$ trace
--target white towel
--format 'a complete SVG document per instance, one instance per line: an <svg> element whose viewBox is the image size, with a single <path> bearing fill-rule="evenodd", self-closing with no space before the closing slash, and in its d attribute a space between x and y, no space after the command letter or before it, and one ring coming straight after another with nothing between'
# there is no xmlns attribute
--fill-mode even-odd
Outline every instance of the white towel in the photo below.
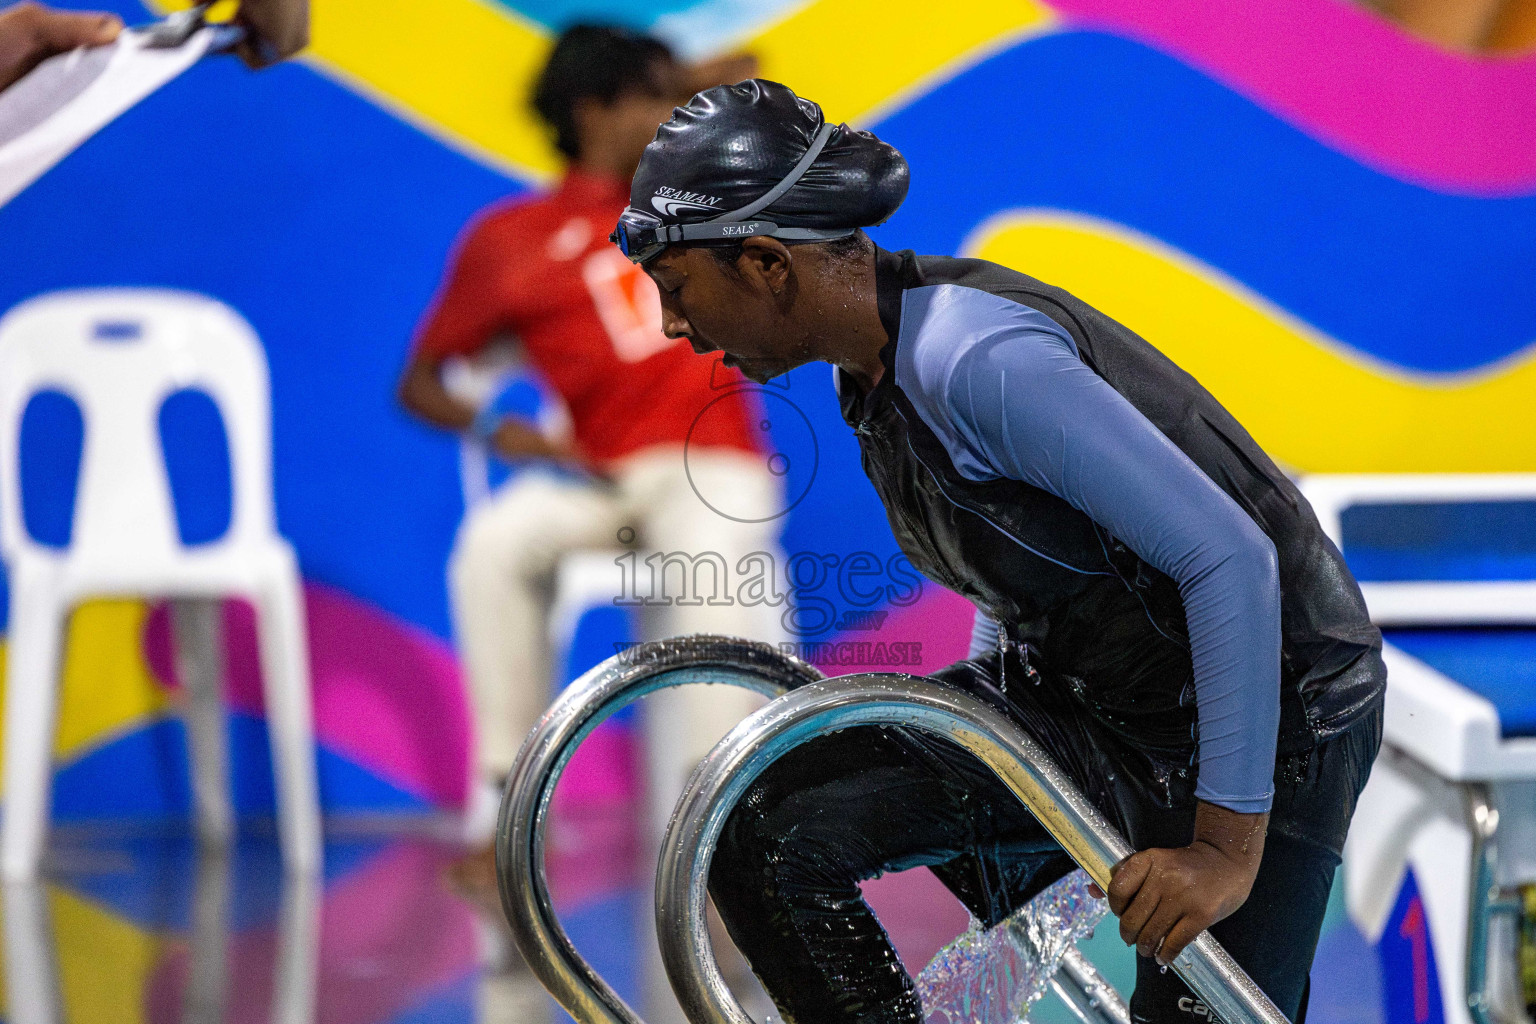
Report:
<svg viewBox="0 0 1536 1024"><path fill-rule="evenodd" d="M192 35L184 44L173 48L147 47L145 35L125 30L116 42L102 47L82 48L48 59L0 95L0 207L25 188L101 128L186 70L206 52L218 32L205 27Z"/></svg>

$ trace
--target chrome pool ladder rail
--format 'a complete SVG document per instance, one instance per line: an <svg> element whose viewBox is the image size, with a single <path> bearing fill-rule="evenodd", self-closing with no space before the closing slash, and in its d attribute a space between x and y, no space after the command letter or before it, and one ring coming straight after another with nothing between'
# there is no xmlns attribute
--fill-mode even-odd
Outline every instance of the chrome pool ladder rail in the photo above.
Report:
<svg viewBox="0 0 1536 1024"><path fill-rule="evenodd" d="M504 791L496 830L496 861L501 900L517 946L546 990L581 1024L643 1024L640 1018L577 952L555 914L546 878L544 832L556 783L581 741L609 717L647 694L670 687L698 683L741 686L772 697L824 677L817 669L764 643L723 636L697 635L635 645L602 663L571 684L554 702L524 743Z"/></svg>
<svg viewBox="0 0 1536 1024"><path fill-rule="evenodd" d="M960 691L917 677L890 672L838 677L800 687L749 717L728 734L694 772L670 824L657 871L657 924L665 970L691 1024L754 1024L721 976L705 920L708 867L728 816L753 782L777 758L810 739L858 726L903 727L945 739L971 752L991 768L1095 882L1107 887L1112 868L1133 850L1032 738L1008 716ZM1171 965L1223 1024L1287 1024L1284 1016L1207 931L1200 934Z"/></svg>

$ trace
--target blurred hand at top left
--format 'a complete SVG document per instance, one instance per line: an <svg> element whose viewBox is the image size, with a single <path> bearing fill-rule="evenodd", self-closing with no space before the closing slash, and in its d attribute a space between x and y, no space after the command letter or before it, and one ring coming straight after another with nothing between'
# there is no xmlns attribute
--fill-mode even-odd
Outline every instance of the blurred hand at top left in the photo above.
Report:
<svg viewBox="0 0 1536 1024"><path fill-rule="evenodd" d="M245 29L246 37L235 51L250 68L259 69L273 65L296 54L307 46L309 41L309 0L242 0L232 21Z"/></svg>
<svg viewBox="0 0 1536 1024"><path fill-rule="evenodd" d="M8 88L49 57L83 46L98 46L114 42L124 26L115 13L60 11L32 2L22 2L0 10L0 90Z"/></svg>

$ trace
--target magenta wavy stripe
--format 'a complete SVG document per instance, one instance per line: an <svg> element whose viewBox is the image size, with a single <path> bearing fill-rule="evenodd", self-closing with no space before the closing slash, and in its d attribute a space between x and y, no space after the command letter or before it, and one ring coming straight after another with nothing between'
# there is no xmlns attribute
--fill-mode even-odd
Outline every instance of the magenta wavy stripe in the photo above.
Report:
<svg viewBox="0 0 1536 1024"><path fill-rule="evenodd" d="M360 868L327 885L320 912L321 941L315 965L313 1019L332 1024L374 1024L381 1021L438 1019L422 1001L476 969L480 942L474 908L454 895L442 878L451 853L419 843L405 843L384 851ZM228 984L235 995L220 1019L229 1024L262 1024L278 1018L281 1008L274 1005L274 979L283 950L276 923L266 922L239 931L228 940ZM186 942L172 942L144 981L142 1018L154 1024L184 1020L182 1009L192 997L192 955ZM377 965L378 969L359 971L359 965Z"/></svg>
<svg viewBox="0 0 1536 1024"><path fill-rule="evenodd" d="M1513 195L1536 191L1536 53L1514 57L1476 57L1444 51L1343 0L1050 0L1051 5L1076 25L1128 35L1170 53L1212 75L1321 140L1368 165L1405 180L1444 191L1485 195Z"/></svg>
<svg viewBox="0 0 1536 1024"><path fill-rule="evenodd" d="M975 610L966 599L937 585L925 584L920 600L905 608L890 606L878 629L870 631L845 631L834 634L810 652L812 661L827 675L892 671L929 674L967 656ZM894 643L915 643L920 644L920 664L892 664L889 660L862 661L857 658L876 654L877 645Z"/></svg>
<svg viewBox="0 0 1536 1024"><path fill-rule="evenodd" d="M338 589L306 581L305 590L316 735L318 742L397 787L439 806L460 806L466 796L471 741L465 692L453 652L445 642ZM226 698L232 707L259 715L263 702L254 614L248 603L225 603ZM152 613L144 632L145 658L159 679L176 684L168 618L162 605Z"/></svg>

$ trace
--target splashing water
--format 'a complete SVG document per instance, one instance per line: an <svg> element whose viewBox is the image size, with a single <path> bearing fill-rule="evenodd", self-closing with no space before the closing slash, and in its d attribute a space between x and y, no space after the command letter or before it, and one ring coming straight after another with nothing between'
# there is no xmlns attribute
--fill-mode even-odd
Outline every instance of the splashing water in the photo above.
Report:
<svg viewBox="0 0 1536 1024"><path fill-rule="evenodd" d="M1088 895L1089 877L1077 870L1039 893L1031 902L991 929L983 929L974 917L969 928L937 954L915 981L928 1024L1019 1024L1027 1019L1029 1007L1043 995L1068 949L1089 934L1107 911L1107 903Z"/></svg>

